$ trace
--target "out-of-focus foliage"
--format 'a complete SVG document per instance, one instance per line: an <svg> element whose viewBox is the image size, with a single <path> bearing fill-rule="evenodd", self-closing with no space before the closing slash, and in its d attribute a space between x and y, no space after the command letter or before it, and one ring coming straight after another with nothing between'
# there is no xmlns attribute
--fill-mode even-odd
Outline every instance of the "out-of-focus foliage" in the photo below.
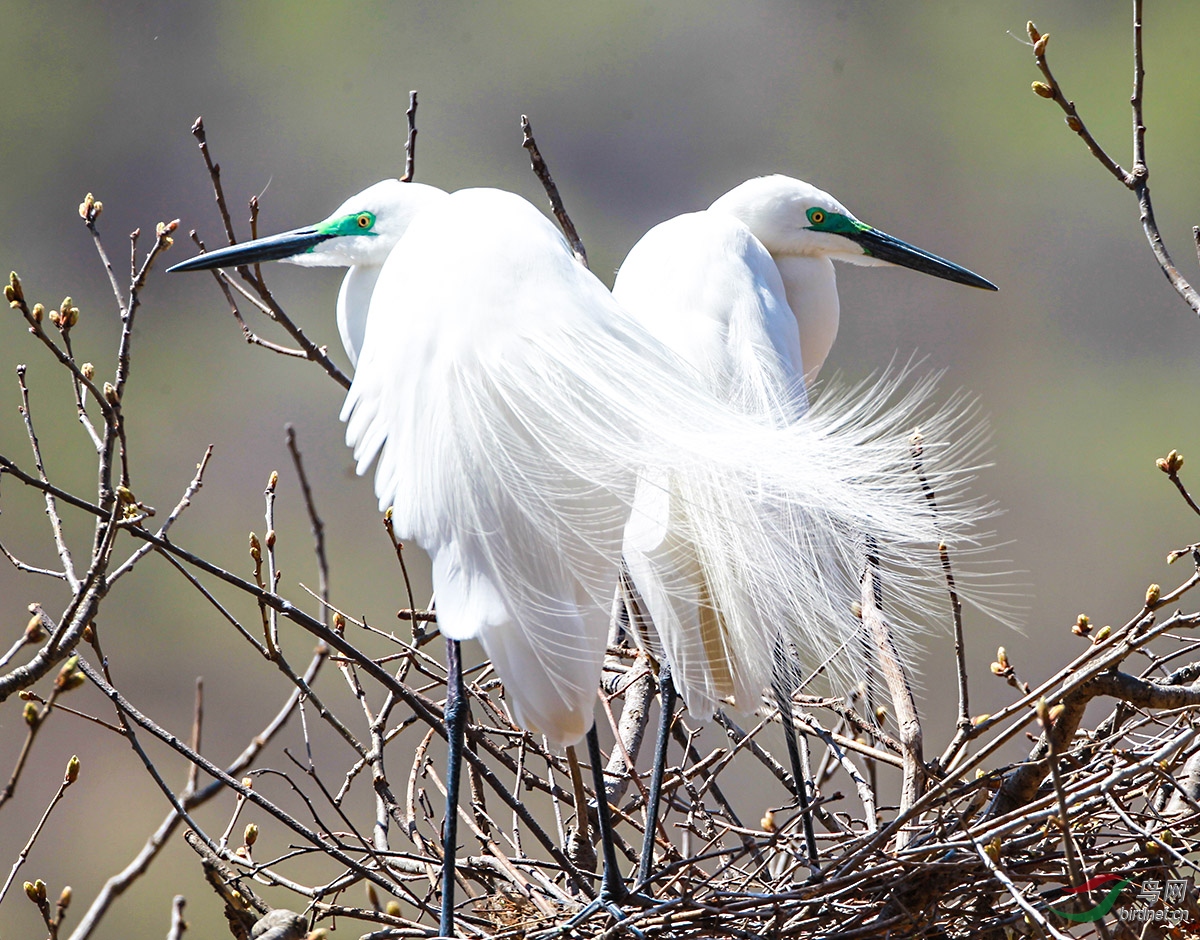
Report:
<svg viewBox="0 0 1200 940"><path fill-rule="evenodd" d="M125 232L181 217L173 261L189 255L188 227L219 244L219 223L189 125L203 113L239 221L248 197L263 192L262 232L320 219L348 193L401 170L407 90L421 89L416 178L448 188L493 184L544 200L519 142L518 115L528 113L597 272L606 280L640 233L661 219L702 206L747 176L776 171L803 177L834 193L866 221L981 272L1002 288L989 296L902 271L842 270L843 329L830 363L857 377L916 352L981 397L995 427L995 466L980 484L1008 510L998 524L1033 593L1028 637L1017 638L969 618L971 664L982 673L999 639L1050 669L1078 642L1068 629L1081 609L1101 624L1120 617L1151 580L1169 580L1162 557L1196 537L1152 459L1173 447L1200 458L1194 410L1200 325L1170 290L1147 251L1131 197L1106 176L1028 83L1036 77L1023 26L1030 17L1051 34L1055 71L1096 135L1127 165L1131 52L1128 5L1114 1L885 4L868 2L514 4L372 3L37 4L0 0L0 266L21 272L30 298L55 305L68 293L82 309L77 348L105 376L116 330L112 297L75 207L88 190L105 201L101 227L120 270ZM386 626L404 602L367 481L355 479L340 439L338 390L317 369L245 346L209 279L156 277L145 293L128 396L136 495L164 511L174 504L208 442L217 446L204 491L174 537L245 572L246 529L261 526L261 490L271 468L282 470L280 544L285 584L315 583L306 523L283 443L283 423L296 423L329 531L336 600ZM255 728L276 700L254 683L263 673L161 565L146 564L105 614L106 644L132 695L186 733L195 674L209 682L208 747L223 760L241 744L216 730ZM1181 266L1195 272L1189 226L1200 221L1200 95L1192 78L1200 41L1200 6L1154 4L1146 16L1148 148L1160 225ZM70 801L59 810L26 869L52 886L72 880L78 905L130 857L166 807L130 753L96 739ZM86 486L95 469L58 372L6 310L0 325L4 369L25 360L49 470L66 484ZM172 891L188 892L196 935L217 931L193 857L178 849L112 915L99 937L161 936ZM58 719L47 728L15 801L0 818L0 868L6 870L52 791L75 728ZM338 347L331 314L339 279L328 271L283 268L269 273L282 302L315 338ZM41 565L55 562L39 500L4 480L0 539ZM0 637L16 637L34 599L51 606L57 586L18 578L0 562ZM0 374L0 451L24 453L15 378ZM0 773L6 777L22 735L15 713L0 729ZM932 642L924 682L938 691L949 659L948 642ZM0 920L36 931L33 905L9 897ZM1005 691L977 685L977 712Z"/></svg>

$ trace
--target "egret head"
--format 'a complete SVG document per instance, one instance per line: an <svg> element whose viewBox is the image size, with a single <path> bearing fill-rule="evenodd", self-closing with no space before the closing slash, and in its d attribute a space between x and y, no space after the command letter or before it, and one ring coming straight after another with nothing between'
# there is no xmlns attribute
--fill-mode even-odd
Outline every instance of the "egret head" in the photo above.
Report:
<svg viewBox="0 0 1200 940"><path fill-rule="evenodd" d="M375 184L347 200L325 219L313 225L212 251L175 265L168 271L187 271L236 266L274 260L306 266L381 266L416 214L432 201L447 196L443 191L431 186L388 179Z"/></svg>
<svg viewBox="0 0 1200 940"><path fill-rule="evenodd" d="M864 265L899 265L959 283L996 291L994 284L968 270L882 232L860 221L832 196L803 181L780 175L750 179L716 200L709 209L732 215L744 223L774 257L822 257Z"/></svg>

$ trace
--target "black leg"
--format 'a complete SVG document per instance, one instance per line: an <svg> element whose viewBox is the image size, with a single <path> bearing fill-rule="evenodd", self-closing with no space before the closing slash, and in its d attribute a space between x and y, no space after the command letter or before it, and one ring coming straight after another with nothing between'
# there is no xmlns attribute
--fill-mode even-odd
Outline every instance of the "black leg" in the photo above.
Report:
<svg viewBox="0 0 1200 940"><path fill-rule="evenodd" d="M604 767L595 723L587 734L587 745L597 803L597 816L604 866L600 898L602 901L618 903L624 900L628 893L620 876L617 860L610 809L606 796L606 790L603 771Z"/></svg>
<svg viewBox="0 0 1200 940"><path fill-rule="evenodd" d="M461 758L467 713L467 704L463 683L459 642L447 639L447 693L444 717L446 724L448 748L446 783L446 811L443 829L442 902L440 917L439 936L454 937L454 899L458 796L461 766Z"/></svg>
<svg viewBox="0 0 1200 940"><path fill-rule="evenodd" d="M792 714L792 684L788 677L788 671L783 661L783 651L778 646L776 650L774 677L772 689L781 712L785 740L794 781L797 803L802 815L802 822L810 865L815 866L819 864L819 859L813 820L807 791L808 783L807 776L804 772Z"/></svg>
<svg viewBox="0 0 1200 940"><path fill-rule="evenodd" d="M647 822L641 852L637 882L639 888L649 881L653 860L653 855L659 816L661 789L665 769L666 755L677 697L669 664L664 662L660 667L659 678L659 691L661 711L647 805Z"/></svg>
<svg viewBox="0 0 1200 940"><path fill-rule="evenodd" d="M621 879L617 861L611 814L607 800L603 771L603 762L596 728L594 724L586 736L590 764L592 768L593 784L597 797L597 819L600 836L604 869L599 897L587 905L566 923L538 936L540 940L563 937L600 910L609 913L620 925L628 916L620 905L629 903L642 904L652 903L648 899L628 890ZM635 927L628 925L623 928L637 940L645 940L645 935ZM586 812L586 808L580 807L577 812Z"/></svg>

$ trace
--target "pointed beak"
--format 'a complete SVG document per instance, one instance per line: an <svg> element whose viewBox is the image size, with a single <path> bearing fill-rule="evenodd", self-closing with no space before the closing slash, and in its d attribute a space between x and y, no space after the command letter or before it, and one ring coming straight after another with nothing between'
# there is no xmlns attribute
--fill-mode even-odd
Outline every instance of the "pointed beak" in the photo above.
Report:
<svg viewBox="0 0 1200 940"><path fill-rule="evenodd" d="M857 231L843 234L861 245L865 253L877 259L954 282L978 288L994 291L998 288L989 281L969 270L868 226L864 226Z"/></svg>
<svg viewBox="0 0 1200 940"><path fill-rule="evenodd" d="M205 253L166 269L168 273L240 266L266 261L284 260L306 252L334 236L320 231L313 227L299 229L238 244Z"/></svg>

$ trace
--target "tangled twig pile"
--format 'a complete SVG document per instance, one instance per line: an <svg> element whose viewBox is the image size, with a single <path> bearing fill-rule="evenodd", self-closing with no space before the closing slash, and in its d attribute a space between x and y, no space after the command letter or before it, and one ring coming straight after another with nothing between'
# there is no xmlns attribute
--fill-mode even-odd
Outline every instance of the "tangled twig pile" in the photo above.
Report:
<svg viewBox="0 0 1200 940"><path fill-rule="evenodd" d="M223 906L233 937L283 940L350 924L377 938L435 935L443 789L432 755L445 735L446 666L426 648L436 613L418 605L401 546L384 517L404 588L399 629L383 629L347 614L329 594L324 528L293 429L286 439L314 538L320 587L304 599L280 590L275 517L279 474L271 473L264 491L265 535L249 534L249 577L175 543L169 530L197 497L213 452L204 451L175 508L154 528L155 511L135 496L122 400L129 376L138 299L159 254L170 249L177 222L159 224L153 246L139 264L134 232L128 286L121 288L99 234L102 204L89 195L79 209L110 279L121 325L111 382L74 355L71 337L81 315L69 297L53 311L29 302L15 273L4 294L67 380L73 409L99 462L94 495L67 488L47 476L35 427L27 366L16 367L33 466L0 454L0 470L43 498L60 567L42 569L0 548L23 575L63 582L67 598L53 614L37 603L23 632L0 660L0 702L22 700L27 737L0 798L0 811L12 797L45 722L71 720L132 747L170 806L139 853L100 889L70 936L83 940L180 830ZM1200 543L1173 551L1170 561L1190 559L1194 570L1172 590L1151 585L1124 626L1097 628L1082 614L1072 628L1086 649L1036 688L1020 679L1018 657L1000 648L991 672L1014 689L1012 702L991 716L970 716L961 622L958 626L959 704L956 731L935 760L923 760L921 723L902 680L890 684L891 709L864 708L862 699L795 696L791 720L820 746L813 813L821 830L821 867L808 866L799 811L789 804L743 820L731 795L753 774L793 783L768 742L780 711L765 701L748 728L722 714L716 736L676 714L653 879L641 888L649 901L619 924L599 916L574 928L578 935L834 937L1063 935L1066 924L1089 921L1100 934L1130 936L1200 922L1189 856L1200 818L1200 747L1197 725L1200 613L1174 609L1200 579ZM575 752L558 753L512 721L498 680L485 662L467 672L469 804L459 809L466 836L456 871L465 895L457 930L478 937L532 936L559 926L596 893L595 799ZM278 670L279 710L224 768L203 756L203 687L198 684L192 734L184 742L138 708L103 651L97 613L125 576L152 555L170 568L221 623ZM601 720L610 742L604 795L618 823L619 849L635 864L647 792L637 758L655 707L657 663L623 640L618 617L604 671ZM284 312L257 271L240 269L237 278L213 272L247 343L314 362L343 387L349 380ZM1105 165L1138 195L1156 253L1142 145L1139 2L1134 172ZM1106 161L1045 64L1046 39L1029 26L1045 79L1034 90L1064 107L1069 125ZM23 883L53 939L63 934L73 893L66 888L54 906L42 880ZM0 890L4 901L52 811L88 770L75 759ZM191 769L182 787L172 785L144 745L153 739L180 755ZM319 723L354 755L342 767L316 761L311 744ZM101 691L114 708L108 718L70 708L69 692L87 682ZM195 127L227 236L236 240L216 165L200 121ZM285 330L294 347L262 338L248 326L239 306L248 303ZM82 556L64 532L64 512L94 519L92 543ZM1183 458L1173 450L1157 464L1193 511L1200 513L1182 478ZM1026 760L996 769L997 752L1031 729L1035 735ZM525 142L561 220L568 220L524 118ZM208 802L228 807L222 831L199 824L194 812ZM950 556L942 551L949 606L959 611ZM171 905L171 937L185 933L182 897ZM863 589L863 623L877 616L869 577ZM412 178L416 94L410 102L408 178ZM244 611L218 597L217 582L241 595ZM331 682L348 688L354 706L335 705ZM261 887L292 899L286 908L269 904ZM281 628L285 621L312 636L312 647ZM883 805L890 788L903 791L898 811ZM283 769L263 763L266 753L288 760ZM1186 301L1191 288L1171 277Z"/></svg>

